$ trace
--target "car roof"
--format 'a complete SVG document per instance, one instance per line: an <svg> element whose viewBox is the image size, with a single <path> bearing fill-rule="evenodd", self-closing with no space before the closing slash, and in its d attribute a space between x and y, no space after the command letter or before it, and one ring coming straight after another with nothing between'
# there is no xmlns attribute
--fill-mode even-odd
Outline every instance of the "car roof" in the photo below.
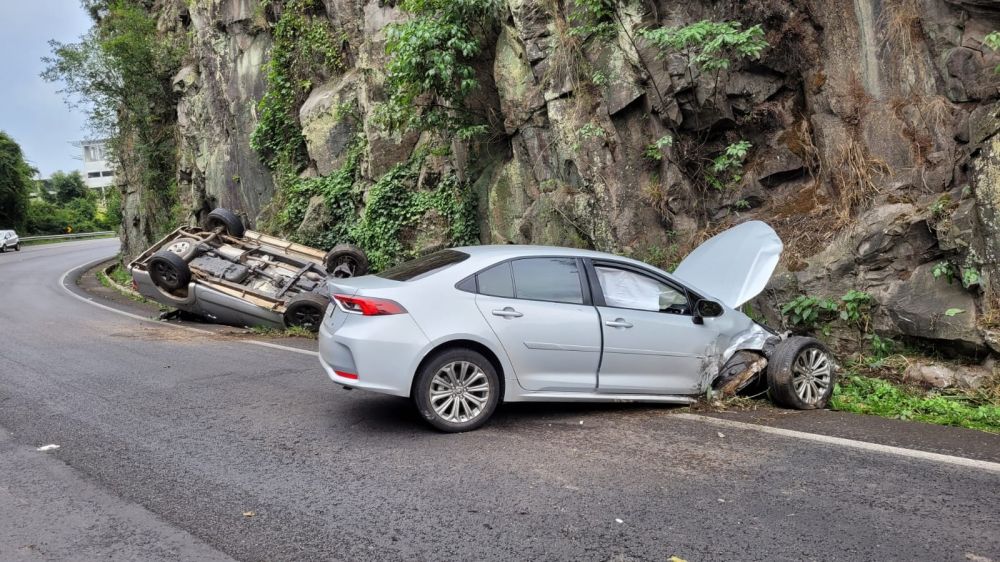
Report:
<svg viewBox="0 0 1000 562"><path fill-rule="evenodd" d="M553 246L529 245L482 245L452 248L469 255L471 264L476 265L499 262L509 259L527 257L556 256L577 257L599 259L607 259L634 265L669 275L665 272L649 264L629 258L608 253L591 250Z"/></svg>

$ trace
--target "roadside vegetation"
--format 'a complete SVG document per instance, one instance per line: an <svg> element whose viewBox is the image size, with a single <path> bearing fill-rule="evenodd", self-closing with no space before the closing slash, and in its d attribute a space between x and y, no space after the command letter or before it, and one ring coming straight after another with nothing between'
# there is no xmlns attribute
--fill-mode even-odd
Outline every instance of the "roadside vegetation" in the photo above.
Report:
<svg viewBox="0 0 1000 562"><path fill-rule="evenodd" d="M0 130L0 229L12 228L18 230L23 230L27 219L29 197L32 183L32 177L36 172L25 160L20 146L6 133Z"/></svg>
<svg viewBox="0 0 1000 562"><path fill-rule="evenodd" d="M250 332L255 335L268 338L298 338L317 339L318 335L305 328L299 326L283 329L278 329L260 326L249 327Z"/></svg>
<svg viewBox="0 0 1000 562"><path fill-rule="evenodd" d="M68 173L59 171L52 174L50 179L36 181L35 196L29 201L24 233L42 235L93 232L116 230L121 222L120 200L117 189L108 188L104 196L98 191L87 188L81 175L76 171Z"/></svg>

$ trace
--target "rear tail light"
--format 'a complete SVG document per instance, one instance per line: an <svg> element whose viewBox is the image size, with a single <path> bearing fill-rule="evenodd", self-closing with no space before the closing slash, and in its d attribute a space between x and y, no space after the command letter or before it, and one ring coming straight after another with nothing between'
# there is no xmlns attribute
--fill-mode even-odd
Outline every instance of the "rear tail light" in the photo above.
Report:
<svg viewBox="0 0 1000 562"><path fill-rule="evenodd" d="M341 310L348 313L369 316L403 314L407 312L400 304L392 300L369 297L362 297L339 294L334 294L333 300Z"/></svg>

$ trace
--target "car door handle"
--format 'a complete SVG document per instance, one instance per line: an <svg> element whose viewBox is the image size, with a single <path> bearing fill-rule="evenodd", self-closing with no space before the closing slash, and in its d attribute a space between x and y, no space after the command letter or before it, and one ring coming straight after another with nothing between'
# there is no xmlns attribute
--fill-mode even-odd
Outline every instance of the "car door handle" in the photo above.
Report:
<svg viewBox="0 0 1000 562"><path fill-rule="evenodd" d="M511 307L506 307L502 309L496 309L492 311L492 315L508 318L518 318L524 315Z"/></svg>
<svg viewBox="0 0 1000 562"><path fill-rule="evenodd" d="M605 324L606 326L618 328L629 328L633 327L633 324L629 322L622 318L618 318L613 321L606 321Z"/></svg>

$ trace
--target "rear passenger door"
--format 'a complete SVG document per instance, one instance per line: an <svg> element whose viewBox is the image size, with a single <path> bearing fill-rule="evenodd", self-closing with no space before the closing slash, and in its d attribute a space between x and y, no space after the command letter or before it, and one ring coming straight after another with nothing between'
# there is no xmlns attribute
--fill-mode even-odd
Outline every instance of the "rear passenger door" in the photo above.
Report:
<svg viewBox="0 0 1000 562"><path fill-rule="evenodd" d="M566 392L595 391L601 346L601 332L597 311L592 305L582 262L576 258L558 257L535 257L516 259L500 263L477 274L477 306L506 352L519 383L525 390Z"/></svg>

